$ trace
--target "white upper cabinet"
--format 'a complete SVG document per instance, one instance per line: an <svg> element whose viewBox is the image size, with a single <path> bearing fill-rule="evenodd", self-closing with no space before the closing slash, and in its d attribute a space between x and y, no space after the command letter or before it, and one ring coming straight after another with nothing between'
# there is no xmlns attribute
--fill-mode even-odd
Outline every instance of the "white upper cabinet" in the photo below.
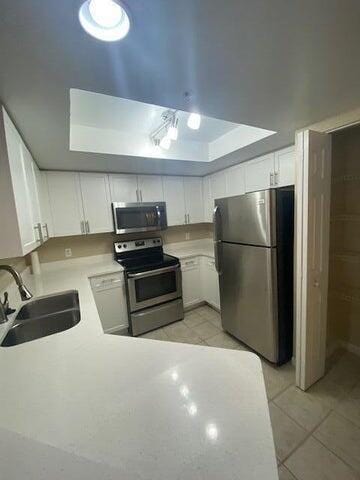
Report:
<svg viewBox="0 0 360 480"><path fill-rule="evenodd" d="M0 109L0 203L2 223L2 229L0 241L0 258L5 258L25 255L38 247L41 243L40 211L36 180L35 176L37 168L19 133L4 109Z"/></svg>
<svg viewBox="0 0 360 480"><path fill-rule="evenodd" d="M210 175L210 188L212 200L212 204L213 206L215 200L220 198L224 198L226 195L226 186L225 171L221 171L214 174Z"/></svg>
<svg viewBox="0 0 360 480"><path fill-rule="evenodd" d="M204 221L210 224L213 220L212 215L213 217L213 204L211 196L210 181L210 176L207 176L203 178L203 199L204 217Z"/></svg>
<svg viewBox="0 0 360 480"><path fill-rule="evenodd" d="M226 196L230 197L231 196L235 196L244 194L246 190L245 187L245 164L240 164L233 167L229 168L225 170L226 192Z"/></svg>
<svg viewBox="0 0 360 480"><path fill-rule="evenodd" d="M162 177L154 175L141 175L137 177L138 185L138 191L139 201L144 202L159 202L164 200L163 188Z"/></svg>
<svg viewBox="0 0 360 480"><path fill-rule="evenodd" d="M163 176L163 181L164 199L166 203L167 213L167 220L169 226L182 225L186 223L186 216L183 177L173 176Z"/></svg>
<svg viewBox="0 0 360 480"><path fill-rule="evenodd" d="M80 173L80 183L86 233L96 233L109 232L113 230L110 193L108 175L100 173Z"/></svg>
<svg viewBox="0 0 360 480"><path fill-rule="evenodd" d="M290 185L294 185L295 181L295 147L291 145L291 147L275 152L275 183L277 187L287 186Z"/></svg>
<svg viewBox="0 0 360 480"><path fill-rule="evenodd" d="M138 191L137 176L129 174L110 174L109 177L110 186L111 202L130 203L135 203L139 201Z"/></svg>
<svg viewBox="0 0 360 480"><path fill-rule="evenodd" d="M83 213L79 181L79 174L71 172L47 172L47 177L51 210L53 231L54 236L64 236L77 235L85 233Z"/></svg>
<svg viewBox="0 0 360 480"><path fill-rule="evenodd" d="M274 186L274 172L275 174L274 166L275 158L274 153L270 153L272 154L265 155L245 163L245 178L246 192L250 192L259 190L263 190Z"/></svg>
<svg viewBox="0 0 360 480"><path fill-rule="evenodd" d="M202 189L202 178L198 177L184 177L184 187L186 218L186 223L191 224L204 222L203 194Z"/></svg>
<svg viewBox="0 0 360 480"><path fill-rule="evenodd" d="M41 222L42 232L43 241L46 241L53 236L52 227L51 213L50 208L50 203L48 189L46 172L36 169L35 171L37 186L40 209Z"/></svg>

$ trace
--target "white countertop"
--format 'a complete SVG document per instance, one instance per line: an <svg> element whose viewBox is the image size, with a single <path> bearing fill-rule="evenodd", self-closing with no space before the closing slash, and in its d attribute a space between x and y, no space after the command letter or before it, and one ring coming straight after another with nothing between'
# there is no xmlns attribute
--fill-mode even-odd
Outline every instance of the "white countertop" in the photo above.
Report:
<svg viewBox="0 0 360 480"><path fill-rule="evenodd" d="M69 289L78 289L82 318L78 325L67 331L14 347L0 349L0 426L1 478L21 480L96 480L120 480L218 479L274 480L278 478L270 421L260 361L255 355L245 352L103 334L101 325L88 278L95 275L121 270L110 255L60 262L43 267L43 274L37 278L25 274L26 283L36 296ZM191 251L183 248L183 254L189 257ZM176 252L171 245L166 251Z"/></svg>

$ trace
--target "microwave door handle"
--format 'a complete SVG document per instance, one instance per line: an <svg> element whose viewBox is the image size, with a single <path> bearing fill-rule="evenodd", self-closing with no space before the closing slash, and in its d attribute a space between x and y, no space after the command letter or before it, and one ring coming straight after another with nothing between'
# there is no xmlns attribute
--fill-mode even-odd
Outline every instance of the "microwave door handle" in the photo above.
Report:
<svg viewBox="0 0 360 480"><path fill-rule="evenodd" d="M161 218L161 211L159 206L157 204L156 207L156 211L158 220L158 224L160 227L162 219Z"/></svg>

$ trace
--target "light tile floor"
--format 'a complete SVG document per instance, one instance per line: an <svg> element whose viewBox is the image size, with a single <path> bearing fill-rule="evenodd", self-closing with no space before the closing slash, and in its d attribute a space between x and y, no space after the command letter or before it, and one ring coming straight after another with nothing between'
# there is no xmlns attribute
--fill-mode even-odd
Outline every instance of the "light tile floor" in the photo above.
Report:
<svg viewBox="0 0 360 480"><path fill-rule="evenodd" d="M295 371L291 363L276 367L262 359L263 370L268 399L279 471L279 480L360 480L360 358L347 352L337 352L329 363L327 375L305 393L295 387ZM207 306L202 306L185 314L184 320L143 335L143 338L195 344L214 347L243 350L249 350L246 346L222 330L219 313Z"/></svg>

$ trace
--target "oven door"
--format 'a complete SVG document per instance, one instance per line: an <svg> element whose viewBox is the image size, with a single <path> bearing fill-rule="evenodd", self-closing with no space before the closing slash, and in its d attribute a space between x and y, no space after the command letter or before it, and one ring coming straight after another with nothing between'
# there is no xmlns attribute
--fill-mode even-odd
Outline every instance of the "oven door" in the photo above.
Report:
<svg viewBox="0 0 360 480"><path fill-rule="evenodd" d="M156 203L112 203L113 210L114 228L116 234L132 233L163 230L167 227L166 206L165 202L160 202Z"/></svg>
<svg viewBox="0 0 360 480"><path fill-rule="evenodd" d="M174 266L168 267L151 271L127 275L127 279L130 311L133 312L178 298L182 297L182 288L181 269L179 264Z"/></svg>

